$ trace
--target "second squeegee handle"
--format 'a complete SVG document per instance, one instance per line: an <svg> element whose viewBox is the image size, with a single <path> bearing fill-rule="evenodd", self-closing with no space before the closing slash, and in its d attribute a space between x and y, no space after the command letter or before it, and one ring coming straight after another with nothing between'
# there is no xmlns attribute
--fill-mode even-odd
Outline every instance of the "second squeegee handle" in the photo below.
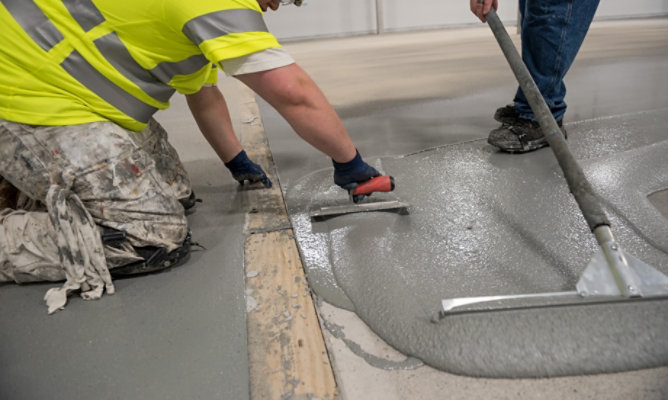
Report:
<svg viewBox="0 0 668 400"><path fill-rule="evenodd" d="M555 155L564 174L570 190L574 196L592 232L599 226L609 226L610 224L590 184L586 178L583 171L570 151L563 135L551 112L506 30L493 8L486 16L487 21L507 60L540 125L542 131Z"/></svg>

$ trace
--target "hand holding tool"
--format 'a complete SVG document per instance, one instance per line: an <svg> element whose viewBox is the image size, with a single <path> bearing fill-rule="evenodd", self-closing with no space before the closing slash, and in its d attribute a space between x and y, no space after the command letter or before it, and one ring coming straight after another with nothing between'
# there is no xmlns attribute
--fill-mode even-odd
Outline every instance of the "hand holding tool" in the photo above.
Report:
<svg viewBox="0 0 668 400"><path fill-rule="evenodd" d="M361 200L375 192L389 192L395 189L394 178L388 175L382 175L374 168L362 160L359 151L351 161L344 163L333 162L334 168L334 183L347 191L354 205L345 205L329 206L311 210L309 214L314 219L324 219L352 213L379 211L392 211L401 214L408 214L409 204L401 201L391 201L369 202L358 204Z"/></svg>
<svg viewBox="0 0 668 400"><path fill-rule="evenodd" d="M344 189L350 191L355 189L360 183L365 182L373 178L382 175L378 171L363 160L359 152L358 151L352 160L342 163L332 160L334 168L334 183Z"/></svg>
<svg viewBox="0 0 668 400"><path fill-rule="evenodd" d="M387 175L374 177L365 182L359 184L355 184L354 188L348 190L352 201L356 203L363 199L365 196L369 196L375 192L389 192L395 189L394 177Z"/></svg>
<svg viewBox="0 0 668 400"><path fill-rule="evenodd" d="M363 198L370 195L375 192L389 192L395 189L393 176L385 175L383 176L377 176L359 184L356 183L350 184L349 193L351 200L356 204L352 205L330 206L312 210L309 212L312 219L323 219L353 213L380 211L392 211L401 214L408 214L408 207L411 206L407 203L395 200L388 201L357 203Z"/></svg>

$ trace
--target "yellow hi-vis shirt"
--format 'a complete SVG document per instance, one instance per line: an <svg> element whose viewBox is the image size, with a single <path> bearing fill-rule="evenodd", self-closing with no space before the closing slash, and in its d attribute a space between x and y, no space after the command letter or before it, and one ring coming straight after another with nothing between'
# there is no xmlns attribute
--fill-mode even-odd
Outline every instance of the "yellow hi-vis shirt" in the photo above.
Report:
<svg viewBox="0 0 668 400"><path fill-rule="evenodd" d="M112 121L130 130L142 130L156 110L167 108L174 90L185 94L196 93L204 84L217 82L216 64L222 60L239 57L270 48L280 46L274 36L268 32L257 0L0 0L0 119L34 125L68 125L102 121Z"/></svg>

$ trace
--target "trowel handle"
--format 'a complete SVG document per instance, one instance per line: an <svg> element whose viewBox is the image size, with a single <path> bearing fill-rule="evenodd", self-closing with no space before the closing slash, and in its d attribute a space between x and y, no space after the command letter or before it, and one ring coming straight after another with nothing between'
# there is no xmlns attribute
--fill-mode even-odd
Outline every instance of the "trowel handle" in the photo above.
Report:
<svg viewBox="0 0 668 400"><path fill-rule="evenodd" d="M358 185L354 190L352 194L355 196L360 195L369 195L374 192L389 192L393 190L395 186L393 177L388 175L381 176L375 177L365 182Z"/></svg>

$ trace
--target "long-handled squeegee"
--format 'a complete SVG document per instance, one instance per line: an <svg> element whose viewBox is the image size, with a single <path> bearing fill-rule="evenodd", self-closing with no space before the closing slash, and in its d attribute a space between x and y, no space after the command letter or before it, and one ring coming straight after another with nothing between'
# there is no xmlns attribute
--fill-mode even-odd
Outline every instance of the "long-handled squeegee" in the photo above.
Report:
<svg viewBox="0 0 668 400"><path fill-rule="evenodd" d="M438 316L438 320L450 314L480 310L494 302L494 309L523 308L532 307L599 302L615 302L647 298L668 297L668 277L660 271L629 254L625 253L615 239L610 228L610 224L582 170L570 151L558 125L496 12L492 8L486 16L487 21L527 99L554 154L566 178L568 185L600 247L577 282L575 291L497 296L488 296L444 299Z"/></svg>

